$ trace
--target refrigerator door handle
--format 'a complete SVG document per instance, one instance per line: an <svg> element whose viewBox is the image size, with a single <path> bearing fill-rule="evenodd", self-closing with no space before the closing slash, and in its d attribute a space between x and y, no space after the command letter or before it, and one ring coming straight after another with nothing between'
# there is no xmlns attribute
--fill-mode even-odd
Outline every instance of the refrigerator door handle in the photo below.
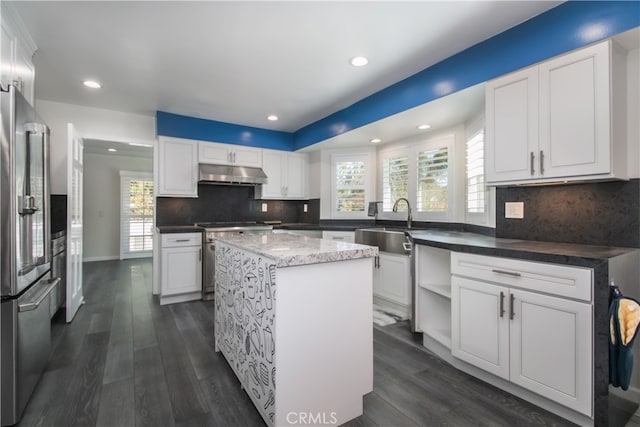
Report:
<svg viewBox="0 0 640 427"><path fill-rule="evenodd" d="M18 311L21 312L29 311L37 309L47 296L49 295L53 288L57 286L61 279L57 278L49 279L51 278L45 278L38 282L34 286L34 290L33 295L29 295L25 302L19 301L18 307ZM36 287L40 287L40 289L35 289Z"/></svg>

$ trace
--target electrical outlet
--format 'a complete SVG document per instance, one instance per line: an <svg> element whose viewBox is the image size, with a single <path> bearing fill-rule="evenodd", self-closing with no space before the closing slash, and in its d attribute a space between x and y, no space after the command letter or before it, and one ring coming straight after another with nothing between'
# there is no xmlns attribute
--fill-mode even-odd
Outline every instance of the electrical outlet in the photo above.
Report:
<svg viewBox="0 0 640 427"><path fill-rule="evenodd" d="M268 204L266 203L262 203L261 206L261 211L263 212L267 212L268 210Z"/></svg>
<svg viewBox="0 0 640 427"><path fill-rule="evenodd" d="M524 202L505 202L505 218L516 219L524 219Z"/></svg>
<svg viewBox="0 0 640 427"><path fill-rule="evenodd" d="M304 203L306 204L303 204L303 212L306 213L308 212L308 204Z"/></svg>

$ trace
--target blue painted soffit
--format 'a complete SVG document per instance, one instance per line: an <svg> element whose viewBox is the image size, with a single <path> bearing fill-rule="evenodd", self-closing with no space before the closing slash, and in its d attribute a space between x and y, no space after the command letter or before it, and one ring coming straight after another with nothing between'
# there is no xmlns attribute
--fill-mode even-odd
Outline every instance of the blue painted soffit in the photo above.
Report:
<svg viewBox="0 0 640 427"><path fill-rule="evenodd" d="M380 91L346 108L308 125L292 133L273 131L177 115L158 111L156 117L157 134L171 136L287 150L298 150L387 117L510 72L640 26L640 0L627 1L568 1L513 28L475 45L420 72Z"/></svg>

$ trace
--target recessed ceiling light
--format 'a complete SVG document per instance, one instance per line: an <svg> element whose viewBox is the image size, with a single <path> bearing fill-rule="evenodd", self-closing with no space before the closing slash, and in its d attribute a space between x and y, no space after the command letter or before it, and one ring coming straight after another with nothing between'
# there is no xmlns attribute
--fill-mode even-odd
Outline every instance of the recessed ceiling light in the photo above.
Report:
<svg viewBox="0 0 640 427"><path fill-rule="evenodd" d="M351 65L357 67L359 67L364 66L368 64L368 60L366 57L362 56L356 56L350 60Z"/></svg>
<svg viewBox="0 0 640 427"><path fill-rule="evenodd" d="M85 86L93 89L97 89L101 88L101 84L96 81L92 80L85 80L83 83Z"/></svg>
<svg viewBox="0 0 640 427"><path fill-rule="evenodd" d="M416 127L420 130L425 130L430 128L431 126L427 124L422 124Z"/></svg>
<svg viewBox="0 0 640 427"><path fill-rule="evenodd" d="M113 148L108 148L108 150L106 151L112 152L116 152L117 150Z"/></svg>
<svg viewBox="0 0 640 427"><path fill-rule="evenodd" d="M276 115L270 115L266 118L270 121L276 121L278 120L278 116Z"/></svg>
<svg viewBox="0 0 640 427"><path fill-rule="evenodd" d="M375 139L371 139L370 142L375 144L378 143L382 142L383 141L379 138L373 138Z"/></svg>

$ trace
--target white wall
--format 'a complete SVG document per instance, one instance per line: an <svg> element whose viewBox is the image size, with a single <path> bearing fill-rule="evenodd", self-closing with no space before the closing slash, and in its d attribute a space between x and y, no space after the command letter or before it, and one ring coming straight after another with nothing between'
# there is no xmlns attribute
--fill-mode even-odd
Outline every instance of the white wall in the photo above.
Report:
<svg viewBox="0 0 640 427"><path fill-rule="evenodd" d="M44 100L36 100L36 110L51 129L51 194L67 194L66 176L67 160L67 123L73 123L76 128L83 138L119 142L135 142L152 144L156 141L155 117L87 107Z"/></svg>
<svg viewBox="0 0 640 427"><path fill-rule="evenodd" d="M84 153L84 198L83 202L84 216L83 257L85 261L91 261L111 259L119 259L120 231L120 170L143 172L152 172L153 160L151 155L147 158L121 156L117 155Z"/></svg>

